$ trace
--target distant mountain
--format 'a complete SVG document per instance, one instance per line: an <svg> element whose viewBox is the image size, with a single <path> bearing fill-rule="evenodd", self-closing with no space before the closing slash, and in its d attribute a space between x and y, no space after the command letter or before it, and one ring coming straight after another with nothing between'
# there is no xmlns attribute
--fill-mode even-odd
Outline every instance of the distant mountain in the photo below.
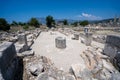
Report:
<svg viewBox="0 0 120 80"><path fill-rule="evenodd" d="M97 20L99 21L95 20L97 21L91 21L91 23L106 23L112 21L113 23L114 19L115 18L109 18L109 19ZM118 22L119 18L116 18L116 22Z"/></svg>
<svg viewBox="0 0 120 80"><path fill-rule="evenodd" d="M45 24L46 24L46 19L44 18L36 18L40 23Z"/></svg>

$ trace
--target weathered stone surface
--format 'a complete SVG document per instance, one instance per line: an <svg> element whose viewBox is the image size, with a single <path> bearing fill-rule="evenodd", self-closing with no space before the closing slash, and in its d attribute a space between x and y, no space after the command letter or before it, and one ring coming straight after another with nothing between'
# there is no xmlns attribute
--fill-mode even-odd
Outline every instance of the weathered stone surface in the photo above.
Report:
<svg viewBox="0 0 120 80"><path fill-rule="evenodd" d="M112 35L108 35L106 39L106 43L107 43L111 44L120 48L120 36Z"/></svg>
<svg viewBox="0 0 120 80"><path fill-rule="evenodd" d="M19 34L18 36L18 40L19 44L26 44L27 46L27 39L26 35L22 33L23 34Z"/></svg>
<svg viewBox="0 0 120 80"><path fill-rule="evenodd" d="M79 40L79 34L75 33L77 34L74 34L74 38L75 40Z"/></svg>
<svg viewBox="0 0 120 80"><path fill-rule="evenodd" d="M65 80L75 80L75 77L72 75L66 75L65 78Z"/></svg>
<svg viewBox="0 0 120 80"><path fill-rule="evenodd" d="M110 80L120 80L120 73L116 73L112 74L112 76Z"/></svg>
<svg viewBox="0 0 120 80"><path fill-rule="evenodd" d="M43 66L40 64L34 64L30 66L29 69L32 75L37 76L41 73L42 73L43 69Z"/></svg>
<svg viewBox="0 0 120 80"><path fill-rule="evenodd" d="M81 64L73 64L72 66L71 64L70 72L73 72L73 76L74 75L76 79L81 79L82 78L82 74L81 73L85 68L85 66Z"/></svg>
<svg viewBox="0 0 120 80"><path fill-rule="evenodd" d="M43 73L39 74L36 80L55 80L55 79L47 75L49 74L46 73Z"/></svg>
<svg viewBox="0 0 120 80"><path fill-rule="evenodd" d="M0 45L0 69L4 71L5 69L6 71L6 67L7 68L9 64L7 63L11 63L11 62L16 55L16 52L14 44L10 42L6 42Z"/></svg>
<svg viewBox="0 0 120 80"><path fill-rule="evenodd" d="M92 33L86 33L85 36L85 40L86 44L85 42L86 46L90 46L92 41Z"/></svg>
<svg viewBox="0 0 120 80"><path fill-rule="evenodd" d="M83 59L85 62L87 68L85 71L86 73L86 70L89 71L87 73L89 73L89 77L84 79L84 77L82 77L82 80L90 80L88 79L92 80L90 79L106 80L110 80L112 76L112 74L116 73L117 72L118 72L111 63L109 59L111 58L107 57L98 51L100 49L98 48L92 49L94 47L90 48L83 52L84 53L80 55ZM84 74L83 76L86 74L83 72L81 73Z"/></svg>
<svg viewBox="0 0 120 80"><path fill-rule="evenodd" d="M119 70L120 70L120 58L119 60L120 56L119 53L120 55L119 51L120 53L120 43L119 45L120 40L120 36L112 35L108 35L106 39L106 43L104 49L104 54L110 57L110 59L114 66Z"/></svg>
<svg viewBox="0 0 120 80"><path fill-rule="evenodd" d="M21 57L34 56L34 51L25 51L21 53L16 54Z"/></svg>
<svg viewBox="0 0 120 80"><path fill-rule="evenodd" d="M17 63L18 63L16 59L15 60L16 54L16 52L14 44L11 42L6 42L0 45L0 69L1 73L0 74L1 74L3 79L8 80L13 80L14 78L15 72L17 67Z"/></svg>
<svg viewBox="0 0 120 80"><path fill-rule="evenodd" d="M106 43L104 49L103 53L113 59L116 55L117 53L117 48L113 45Z"/></svg>
<svg viewBox="0 0 120 80"><path fill-rule="evenodd" d="M56 47L62 49L66 48L66 39L62 37L57 37L55 40Z"/></svg>
<svg viewBox="0 0 120 80"><path fill-rule="evenodd" d="M106 41L106 35L93 35L92 38L93 36L93 40L101 43L105 43Z"/></svg>
<svg viewBox="0 0 120 80"><path fill-rule="evenodd" d="M27 50L28 48L29 47L24 44L21 44L15 43L16 52L19 53L21 53Z"/></svg>

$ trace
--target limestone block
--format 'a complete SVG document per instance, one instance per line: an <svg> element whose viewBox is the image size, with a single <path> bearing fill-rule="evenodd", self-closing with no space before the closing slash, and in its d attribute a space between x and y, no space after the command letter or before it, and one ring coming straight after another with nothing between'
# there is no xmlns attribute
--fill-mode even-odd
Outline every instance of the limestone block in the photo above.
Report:
<svg viewBox="0 0 120 80"><path fill-rule="evenodd" d="M66 48L66 39L62 37L57 37L55 40L56 47L62 49Z"/></svg>
<svg viewBox="0 0 120 80"><path fill-rule="evenodd" d="M113 59L116 55L117 53L117 48L114 46L110 44L107 44L106 42L103 53Z"/></svg>
<svg viewBox="0 0 120 80"><path fill-rule="evenodd" d="M48 75L48 74L44 72L44 73L39 74L37 78L35 79L38 80L55 80L55 79L49 76Z"/></svg>
<svg viewBox="0 0 120 80"><path fill-rule="evenodd" d="M106 39L106 43L107 43L111 44L120 48L120 36L110 35L108 35Z"/></svg>
<svg viewBox="0 0 120 80"><path fill-rule="evenodd" d="M0 47L0 74L2 74L2 77L0 79L2 78L6 80L13 80L13 79L15 72L15 68L17 65L16 66L16 61L14 61L15 55L16 57L16 52L14 44L11 42L5 42L1 44Z"/></svg>
<svg viewBox="0 0 120 80"><path fill-rule="evenodd" d="M85 33L85 42L86 46L90 46L92 42L92 33Z"/></svg>
<svg viewBox="0 0 120 80"><path fill-rule="evenodd" d="M75 40L79 40L79 34L74 34L74 38Z"/></svg>
<svg viewBox="0 0 120 80"><path fill-rule="evenodd" d="M19 44L23 44L27 45L27 38L25 34L22 34L18 35L18 40Z"/></svg>
<svg viewBox="0 0 120 80"><path fill-rule="evenodd" d="M11 64L11 62L16 55L16 52L14 44L11 42L5 42L1 44L0 47L0 69L4 71L4 69L5 71L8 66L10 62Z"/></svg>

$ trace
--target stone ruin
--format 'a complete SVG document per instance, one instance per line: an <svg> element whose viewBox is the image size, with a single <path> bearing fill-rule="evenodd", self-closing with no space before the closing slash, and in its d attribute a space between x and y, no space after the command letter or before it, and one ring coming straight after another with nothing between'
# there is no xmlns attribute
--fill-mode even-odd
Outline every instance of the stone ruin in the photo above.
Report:
<svg viewBox="0 0 120 80"><path fill-rule="evenodd" d="M19 36L17 34L17 40L11 40L11 42L3 42L0 46L0 80L21 80L20 78L16 78L17 76L24 78L22 79L25 80L120 80L120 72L119 74L120 68L120 62L119 58L120 50L119 52L120 46L119 41L120 43L120 38L119 36L109 35L105 38L106 42L105 43L105 48L102 50L101 48L94 46L91 45L92 38L92 34L90 33L84 34L84 38L83 42L86 43L84 44L90 47L88 48L81 54L80 55L84 61L85 65L77 64L75 64L71 65L70 70L69 72L65 72L61 69L56 68L53 62L48 58L44 56L34 56L34 51L29 50L30 46L40 33L42 31L37 30L36 31L30 32L20 33ZM57 37L55 40L55 46L60 49L62 49L66 48L66 39L62 37ZM22 71L24 71L22 75L24 76L19 76L20 75L18 71L19 71L20 67L21 63L20 65L19 58L17 57L21 57L23 61L22 63L24 63L22 65L24 65ZM75 32L71 30L66 29L67 31L65 32L64 30L64 34L66 34L66 32L71 34L75 34ZM78 39L78 35L74 35L77 41ZM30 40L31 42L32 40L31 44L28 44Z"/></svg>
<svg viewBox="0 0 120 80"><path fill-rule="evenodd" d="M62 37L57 37L55 40L56 47L62 49L66 48L66 39Z"/></svg>
<svg viewBox="0 0 120 80"><path fill-rule="evenodd" d="M26 37L29 35L33 35L31 37L34 37L32 38L31 38L33 42L33 40L37 38L34 38L35 37L37 37L40 33L42 31L38 30L34 30L36 31L29 32L25 33L27 32L20 32L19 34L17 33L9 33L9 34L6 32L7 33L3 32L0 34L1 37L0 40L1 40L0 47L0 80L20 80L22 79L23 71L22 73L23 69L23 66L24 68L22 58L26 57L27 56L33 56L34 54L34 52L30 50L29 49L32 43L32 42L29 44L27 43L29 43L28 39L30 38ZM34 34L34 35L31 34L35 33Z"/></svg>
<svg viewBox="0 0 120 80"><path fill-rule="evenodd" d="M81 38L81 42L85 44L86 46L90 46L92 42L92 33L88 32L90 33L87 33L81 34L82 40Z"/></svg>

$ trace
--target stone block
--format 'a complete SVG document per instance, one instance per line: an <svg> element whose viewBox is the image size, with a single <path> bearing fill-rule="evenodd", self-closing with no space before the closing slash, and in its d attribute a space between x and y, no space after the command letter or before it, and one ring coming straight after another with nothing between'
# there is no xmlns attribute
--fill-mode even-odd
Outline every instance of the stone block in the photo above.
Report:
<svg viewBox="0 0 120 80"><path fill-rule="evenodd" d="M15 68L16 64L14 64L14 59L16 56L16 52L14 44L11 42L5 42L1 44L0 47L0 73L2 77L0 79L2 78L6 80L13 80L13 77L15 73Z"/></svg>
<svg viewBox="0 0 120 80"><path fill-rule="evenodd" d="M23 44L27 45L27 38L25 34L19 34L18 36L18 40L19 44Z"/></svg>
<svg viewBox="0 0 120 80"><path fill-rule="evenodd" d="M62 49L66 48L66 39L62 37L57 37L55 40L56 47Z"/></svg>
<svg viewBox="0 0 120 80"><path fill-rule="evenodd" d="M75 40L79 40L79 34L74 34L74 38Z"/></svg>
<svg viewBox="0 0 120 80"><path fill-rule="evenodd" d="M117 53L117 48L113 45L106 43L104 48L103 53L113 59L116 55Z"/></svg>
<svg viewBox="0 0 120 80"><path fill-rule="evenodd" d="M86 46L90 46L92 42L92 33L85 33L85 42Z"/></svg>
<svg viewBox="0 0 120 80"><path fill-rule="evenodd" d="M108 43L120 48L120 36L112 35L108 35L106 39L106 43Z"/></svg>
<svg viewBox="0 0 120 80"><path fill-rule="evenodd" d="M16 52L14 44L10 42L5 42L1 44L0 47L0 69L4 71L8 66L10 62L11 64L11 62L16 55Z"/></svg>

